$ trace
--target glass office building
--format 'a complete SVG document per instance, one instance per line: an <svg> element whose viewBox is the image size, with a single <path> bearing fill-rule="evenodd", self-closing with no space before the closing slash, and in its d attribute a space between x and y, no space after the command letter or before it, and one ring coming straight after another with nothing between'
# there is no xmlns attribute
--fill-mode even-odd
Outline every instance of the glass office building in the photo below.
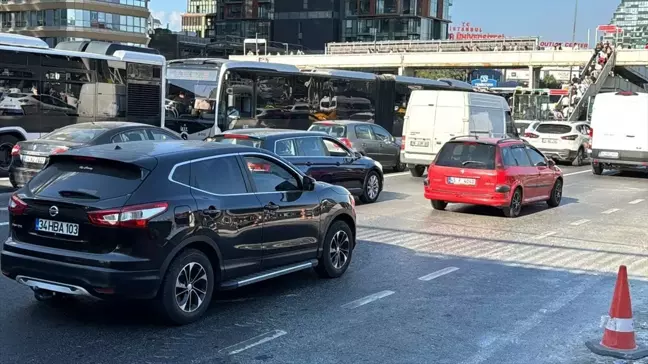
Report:
<svg viewBox="0 0 648 364"><path fill-rule="evenodd" d="M624 47L639 48L644 48L648 43L648 1L642 0L622 0L616 11L614 12L611 23L624 30L619 36ZM613 39L613 36L608 37Z"/></svg>
<svg viewBox="0 0 648 364"><path fill-rule="evenodd" d="M446 39L448 34L448 25L450 21L449 11L452 4L452 0L344 0L343 41L370 41L393 40L417 40Z"/></svg>
<svg viewBox="0 0 648 364"><path fill-rule="evenodd" d="M59 42L71 40L96 40L143 46L147 45L150 13L148 7L148 0L76 0L72 2L64 1L34 0L28 2L20 0L0 0L0 31L39 37L53 47Z"/></svg>

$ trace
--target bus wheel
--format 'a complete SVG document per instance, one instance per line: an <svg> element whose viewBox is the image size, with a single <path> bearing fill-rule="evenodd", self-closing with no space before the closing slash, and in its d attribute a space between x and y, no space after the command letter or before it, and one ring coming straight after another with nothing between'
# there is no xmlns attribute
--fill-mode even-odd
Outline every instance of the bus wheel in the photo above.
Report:
<svg viewBox="0 0 648 364"><path fill-rule="evenodd" d="M0 171L8 171L12 161L11 151L13 147L19 140L19 139L12 135L4 135L0 137Z"/></svg>

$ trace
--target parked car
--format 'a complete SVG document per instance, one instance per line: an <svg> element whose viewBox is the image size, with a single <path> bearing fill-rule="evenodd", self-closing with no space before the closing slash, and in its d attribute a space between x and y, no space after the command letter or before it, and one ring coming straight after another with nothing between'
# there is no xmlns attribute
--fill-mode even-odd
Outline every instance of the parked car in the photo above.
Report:
<svg viewBox="0 0 648 364"><path fill-rule="evenodd" d="M381 163L350 149L336 138L320 132L274 129L240 129L229 131L205 140L234 144L240 144L269 150L286 159L306 174L318 180L344 187L354 195L358 196L363 203L371 203L377 200L383 188L383 168Z"/></svg>
<svg viewBox="0 0 648 364"><path fill-rule="evenodd" d="M9 213L10 234L2 249L1 258L2 274L34 289L37 300L57 300L71 296L89 296L104 299L123 298L152 299L167 320L177 325L197 320L206 311L215 290L235 288L304 269L314 268L323 277L339 277L348 269L356 243L355 200L344 188L316 181L271 152L256 148L218 143L175 141L165 142L143 141L87 147L52 156L47 167L10 198Z"/></svg>
<svg viewBox="0 0 648 364"><path fill-rule="evenodd" d="M587 151L590 147L589 124L585 122L541 122L535 129L524 134L524 139L528 140L532 145L540 150L544 155L557 161L569 162L576 166L581 166L587 157Z"/></svg>
<svg viewBox="0 0 648 364"><path fill-rule="evenodd" d="M44 113L58 113L66 115L74 116L78 115L77 108L56 97L48 95L38 95L31 93L8 93L0 97L0 115L24 115L35 112L37 109Z"/></svg>
<svg viewBox="0 0 648 364"><path fill-rule="evenodd" d="M381 126L365 122L357 121L320 121L312 124L308 131L323 132L339 140L348 147L357 151L381 163L384 168L390 168L397 172L401 172L405 170L405 166L400 160L400 142Z"/></svg>
<svg viewBox="0 0 648 364"><path fill-rule="evenodd" d="M545 157L541 152L523 140L515 139L500 139L469 137L457 137L444 144L435 160L428 168L428 176L424 183L424 194L435 210L444 210L448 203L460 203L491 206L501 208L507 217L517 217L520 213L523 205L543 201L551 207L558 207L562 197L563 179L561 169L556 166L554 161Z"/></svg>
<svg viewBox="0 0 648 364"><path fill-rule="evenodd" d="M13 147L11 152L12 160L9 170L9 181L15 187L21 187L45 166L50 155L64 152L68 150L86 146L130 141L151 140L181 140L180 136L171 131L150 125L128 122L97 122L95 123L87 123L73 124L56 130L38 139L18 142Z"/></svg>

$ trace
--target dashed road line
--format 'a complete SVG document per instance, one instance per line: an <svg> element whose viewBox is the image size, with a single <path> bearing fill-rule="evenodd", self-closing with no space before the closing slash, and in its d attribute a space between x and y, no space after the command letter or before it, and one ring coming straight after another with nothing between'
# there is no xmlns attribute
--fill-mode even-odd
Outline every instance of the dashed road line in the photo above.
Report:
<svg viewBox="0 0 648 364"><path fill-rule="evenodd" d="M621 210L617 208L613 208L602 212L602 214L611 214L615 212L619 211Z"/></svg>
<svg viewBox="0 0 648 364"><path fill-rule="evenodd" d="M282 330L273 330L233 345L220 350L219 353L225 353L229 355L234 355L254 347L270 341L287 334L287 332ZM212 358L205 360L202 362L210 361Z"/></svg>
<svg viewBox="0 0 648 364"><path fill-rule="evenodd" d="M352 301L341 306L343 308L347 308L351 309L359 307L380 299L384 298L391 295L395 293L394 291L386 290L361 298L357 300Z"/></svg>
<svg viewBox="0 0 648 364"><path fill-rule="evenodd" d="M635 200L634 200L628 203L633 205L635 204L638 204L646 200L642 199L637 199Z"/></svg>
<svg viewBox="0 0 648 364"><path fill-rule="evenodd" d="M587 170L583 170L579 171L566 174L562 175L565 176L569 176L591 172L591 169L585 169Z"/></svg>
<svg viewBox="0 0 648 364"><path fill-rule="evenodd" d="M408 175L411 173L409 172L401 172L399 173L391 173L384 175L384 178L394 177L399 176Z"/></svg>
<svg viewBox="0 0 648 364"><path fill-rule="evenodd" d="M581 219L583 220L579 220L571 223L570 225L575 226L583 225L584 224L590 221L589 219Z"/></svg>
<svg viewBox="0 0 648 364"><path fill-rule="evenodd" d="M534 237L533 239L540 240L556 234L558 232L552 231L550 231L545 233Z"/></svg>
<svg viewBox="0 0 648 364"><path fill-rule="evenodd" d="M425 281L429 281L442 276L453 272L458 270L460 268L454 267L448 267L418 278L418 280Z"/></svg>

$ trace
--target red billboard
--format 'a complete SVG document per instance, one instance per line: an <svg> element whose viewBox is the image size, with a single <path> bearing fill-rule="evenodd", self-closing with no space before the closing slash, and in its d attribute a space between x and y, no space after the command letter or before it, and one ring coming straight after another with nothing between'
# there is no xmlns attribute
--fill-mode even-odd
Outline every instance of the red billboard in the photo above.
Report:
<svg viewBox="0 0 648 364"><path fill-rule="evenodd" d="M484 33L481 27L475 26L468 22L462 22L455 26L449 26L449 30L448 39L453 40L476 40L499 39L504 39L506 35L500 34Z"/></svg>

